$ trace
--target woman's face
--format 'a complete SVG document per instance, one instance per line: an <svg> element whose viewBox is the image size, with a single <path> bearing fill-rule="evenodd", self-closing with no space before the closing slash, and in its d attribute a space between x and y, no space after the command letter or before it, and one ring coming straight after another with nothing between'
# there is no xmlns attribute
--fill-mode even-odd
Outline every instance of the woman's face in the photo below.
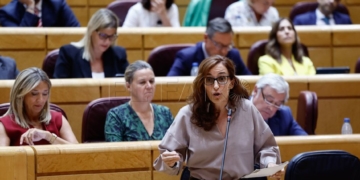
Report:
<svg viewBox="0 0 360 180"><path fill-rule="evenodd" d="M150 69L146 68L146 69L137 70L134 74L133 76L133 80L130 84L126 82L127 88L130 92L132 101L143 102L145 102L150 103L152 100L154 96L155 88L155 77L153 71Z"/></svg>
<svg viewBox="0 0 360 180"><path fill-rule="evenodd" d="M292 45L295 41L295 32L291 25L289 21L285 19L280 22L279 27L277 33L277 39L280 45Z"/></svg>
<svg viewBox="0 0 360 180"><path fill-rule="evenodd" d="M94 31L91 36L92 40L92 47L93 47L95 52L99 52L102 53L106 51L112 44L116 39L117 38L116 29L114 28L104 28L106 29L101 29L97 31Z"/></svg>
<svg viewBox="0 0 360 180"><path fill-rule="evenodd" d="M216 105L214 106L224 106L227 104L229 95L230 89L232 89L234 85L234 80L230 80L228 70L221 62L213 67L205 77L205 82L204 80L205 85L206 93L210 100L211 101Z"/></svg>
<svg viewBox="0 0 360 180"><path fill-rule="evenodd" d="M43 81L41 81L35 88L25 95L24 100L24 106L27 114L30 116L40 115L40 114L49 98L49 88L47 84Z"/></svg>

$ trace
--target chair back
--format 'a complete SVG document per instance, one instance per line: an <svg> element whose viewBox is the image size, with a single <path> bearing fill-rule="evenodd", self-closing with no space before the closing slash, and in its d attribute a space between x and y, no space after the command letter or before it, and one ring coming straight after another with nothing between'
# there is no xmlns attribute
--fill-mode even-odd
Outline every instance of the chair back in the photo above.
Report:
<svg viewBox="0 0 360 180"><path fill-rule="evenodd" d="M266 54L266 47L268 40L259 40L252 45L249 51L248 57L247 60L247 66L253 75L259 75L259 72L258 61L260 57ZM302 48L305 56L309 57L309 53L307 48L308 47L301 43Z"/></svg>
<svg viewBox="0 0 360 180"><path fill-rule="evenodd" d="M193 44L167 44L169 45L165 45L159 46L152 50L147 61L152 67L154 72L155 76L167 76L167 75L171 68L174 62L176 54L179 50L195 45Z"/></svg>
<svg viewBox="0 0 360 180"><path fill-rule="evenodd" d="M139 2L141 1L139 0L115 0L107 6L107 9L111 10L112 12L116 14L119 19L119 27L122 27L123 23L124 22L129 9L131 9L129 8Z"/></svg>
<svg viewBox="0 0 360 180"><path fill-rule="evenodd" d="M53 78L53 74L54 74L55 67L59 52L59 49L55 49L55 50L50 51L46 56L43 61L42 68L43 71L47 74L49 78Z"/></svg>
<svg viewBox="0 0 360 180"><path fill-rule="evenodd" d="M105 141L104 128L107 114L110 109L125 103L129 101L131 97L109 97L107 98L101 98L94 100L88 104L84 112L82 122L82 142L101 142Z"/></svg>
<svg viewBox="0 0 360 180"><path fill-rule="evenodd" d="M290 14L289 16L291 21L293 21L296 16L307 12L310 11L314 11L317 9L318 5L318 3L316 2L299 2L295 4L290 12ZM336 11L337 11L344 14L350 15L348 9L342 4L340 2L335 10Z"/></svg>
<svg viewBox="0 0 360 180"><path fill-rule="evenodd" d="M235 2L237 2L240 0L212 0L211 3L209 11L208 20L208 22L215 18L220 17L225 17L225 12L228 6Z"/></svg>
<svg viewBox="0 0 360 180"><path fill-rule="evenodd" d="M326 150L322 151L314 151L301 153L292 158L289 163L286 169L285 176L285 180L308 180L331 179L344 179L351 180L360 179L360 163L359 159L355 156L347 152L339 150Z"/></svg>
<svg viewBox="0 0 360 180"><path fill-rule="evenodd" d="M360 73L360 57L359 57L355 65L355 73Z"/></svg>
<svg viewBox="0 0 360 180"><path fill-rule="evenodd" d="M314 135L315 133L317 123L318 109L318 102L317 95L315 92L309 91L301 91L298 97L297 114L297 119L296 119L299 125L310 135Z"/></svg>
<svg viewBox="0 0 360 180"><path fill-rule="evenodd" d="M50 103L50 109L58 112L62 113L62 114L67 120L67 116L64 110L63 110L58 106L55 104ZM0 105L0 116L4 115L8 110L10 106L10 103L3 103L1 104Z"/></svg>

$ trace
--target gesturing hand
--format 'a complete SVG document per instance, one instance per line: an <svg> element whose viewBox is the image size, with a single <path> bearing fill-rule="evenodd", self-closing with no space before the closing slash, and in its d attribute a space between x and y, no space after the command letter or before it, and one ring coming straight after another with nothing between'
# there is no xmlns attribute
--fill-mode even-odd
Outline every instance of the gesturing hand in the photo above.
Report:
<svg viewBox="0 0 360 180"><path fill-rule="evenodd" d="M34 145L34 142L36 142L46 138L49 133L50 132L34 128L32 128L28 130L23 134L21 135L20 140L20 144L24 144L22 143L25 142L30 145Z"/></svg>
<svg viewBox="0 0 360 180"><path fill-rule="evenodd" d="M174 166L176 162L180 160L180 158L179 154L175 151L170 151L172 152L166 151L162 153L161 156L162 159L164 163L166 163L169 167L173 167Z"/></svg>

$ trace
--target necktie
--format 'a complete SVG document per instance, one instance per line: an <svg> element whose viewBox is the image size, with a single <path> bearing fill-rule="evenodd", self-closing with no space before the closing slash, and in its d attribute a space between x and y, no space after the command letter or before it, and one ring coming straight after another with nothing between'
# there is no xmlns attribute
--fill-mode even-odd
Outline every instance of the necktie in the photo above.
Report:
<svg viewBox="0 0 360 180"><path fill-rule="evenodd" d="M36 14L39 18L39 20L37 26L38 27L42 27L42 21L40 15L39 17L40 13L40 11L36 6L34 10L35 16Z"/></svg>
<svg viewBox="0 0 360 180"><path fill-rule="evenodd" d="M330 19L327 17L322 18L323 22L324 21L326 25L330 25Z"/></svg>

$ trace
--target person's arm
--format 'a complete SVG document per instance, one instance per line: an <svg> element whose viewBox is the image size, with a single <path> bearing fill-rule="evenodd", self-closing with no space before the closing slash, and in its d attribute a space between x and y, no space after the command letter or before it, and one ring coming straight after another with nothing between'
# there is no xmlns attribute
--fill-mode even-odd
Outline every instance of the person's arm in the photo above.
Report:
<svg viewBox="0 0 360 180"><path fill-rule="evenodd" d="M78 142L76 138L68 121L63 115L62 117L62 125L60 131L60 137L56 138L54 142L51 144L77 144Z"/></svg>
<svg viewBox="0 0 360 180"><path fill-rule="evenodd" d="M120 68L120 69L121 72L119 72L124 74L126 69L127 68L129 64L127 58L126 49L122 48L122 47L119 48L121 49L117 52L120 53L120 64L119 62Z"/></svg>
<svg viewBox="0 0 360 180"><path fill-rule="evenodd" d="M189 60L185 58L185 54L180 51L176 53L176 56L173 64L167 75L168 76L186 76L186 75L190 76L190 74L186 74L186 66L185 61Z"/></svg>
<svg viewBox="0 0 360 180"><path fill-rule="evenodd" d="M21 18L20 22L15 21L8 13L5 9L8 6L2 7L4 8L0 10L0 20L1 26L6 27L36 27L38 23L39 19L40 18L36 15L35 14L35 5L34 0L22 0L24 1L19 0L19 2L14 1L10 3L21 3L21 6L23 6L23 4L25 4L27 8L25 10L25 7L20 7L20 8L24 8L25 13L21 15L22 19ZM12 13L21 13L19 12L9 12Z"/></svg>
<svg viewBox="0 0 360 180"><path fill-rule="evenodd" d="M267 57L264 56L260 57L258 63L259 71L259 75L264 75L270 73L276 73L274 69L273 70L273 65L271 61L272 60Z"/></svg>
<svg viewBox="0 0 360 180"><path fill-rule="evenodd" d="M113 110L115 109L111 109L107 114L104 128L105 138L106 141L109 142L118 142L123 141L123 137L122 134L124 131L123 125L120 118L122 116L116 113L119 113Z"/></svg>
<svg viewBox="0 0 360 180"><path fill-rule="evenodd" d="M236 74L239 75L252 75L252 74L247 68L244 63L238 50L236 49L232 49L233 58L232 56L231 59L235 62L236 68Z"/></svg>
<svg viewBox="0 0 360 180"><path fill-rule="evenodd" d="M8 137L4 126L3 123L0 122L0 146L10 146L10 138Z"/></svg>
<svg viewBox="0 0 360 180"><path fill-rule="evenodd" d="M170 23L170 26L175 27L180 27L179 16L178 8L176 4L174 2L171 7L170 7L168 11L168 15Z"/></svg>
<svg viewBox="0 0 360 180"><path fill-rule="evenodd" d="M136 8L135 8L137 4L134 5L129 9L127 14L125 18L125 20L121 20L120 18L120 21L124 21L122 28L123 27L138 27L140 26L139 19L140 17L141 19L140 13L136 11Z"/></svg>
<svg viewBox="0 0 360 180"><path fill-rule="evenodd" d="M288 118L283 120L286 122L289 122L285 124L288 124L288 134L291 135L308 135L302 128L295 120L293 117L291 110L289 107L286 106L282 108L284 113L283 119L284 118Z"/></svg>
<svg viewBox="0 0 360 180"><path fill-rule="evenodd" d="M293 22L294 26L297 25L304 25L301 23L301 19L300 21L299 15L297 16L295 16Z"/></svg>
<svg viewBox="0 0 360 180"><path fill-rule="evenodd" d="M72 59L68 54L64 46L60 48L58 57L56 61L54 72L53 78L72 78L72 62L71 64Z"/></svg>
<svg viewBox="0 0 360 180"><path fill-rule="evenodd" d="M78 21L73 12L67 4L65 0L63 0L61 5L60 12L61 21L60 24L63 27L79 27L80 25Z"/></svg>

